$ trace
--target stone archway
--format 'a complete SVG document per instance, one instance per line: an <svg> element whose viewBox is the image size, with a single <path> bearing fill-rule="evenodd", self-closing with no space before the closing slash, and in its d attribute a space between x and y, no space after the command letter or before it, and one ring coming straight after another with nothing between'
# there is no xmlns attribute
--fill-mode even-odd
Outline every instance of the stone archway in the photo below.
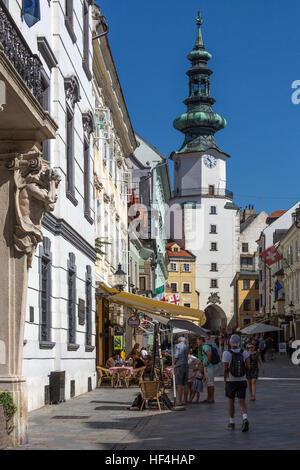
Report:
<svg viewBox="0 0 300 470"><path fill-rule="evenodd" d="M220 306L215 304L211 304L205 309L206 323L203 327L212 331L220 331L226 329L227 325L227 318L224 311L223 310Z"/></svg>

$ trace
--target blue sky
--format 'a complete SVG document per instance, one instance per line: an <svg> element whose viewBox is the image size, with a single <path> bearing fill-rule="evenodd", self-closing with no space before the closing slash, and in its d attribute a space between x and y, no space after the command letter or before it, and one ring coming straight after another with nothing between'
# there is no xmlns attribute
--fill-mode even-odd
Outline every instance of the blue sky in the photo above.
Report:
<svg viewBox="0 0 300 470"><path fill-rule="evenodd" d="M204 21L202 28L205 47L213 56L209 66L214 72L212 78L211 95L217 100L213 110L227 119L227 128L215 135L218 145L231 156L227 166L227 189L234 191L234 201L241 206L251 203L259 210L263 209L270 213L277 209L287 209L300 199L299 183L300 169L300 106L292 103L292 83L300 78L300 29L299 25L300 7L298 0L189 0L185 2L178 0L102 0L98 2L110 26L109 40L124 94L134 129L167 157L181 146L184 137L172 127L173 120L186 110L182 102L188 95L188 79L185 74L190 64L186 57L194 45L196 32L195 19L198 9L202 10Z"/></svg>

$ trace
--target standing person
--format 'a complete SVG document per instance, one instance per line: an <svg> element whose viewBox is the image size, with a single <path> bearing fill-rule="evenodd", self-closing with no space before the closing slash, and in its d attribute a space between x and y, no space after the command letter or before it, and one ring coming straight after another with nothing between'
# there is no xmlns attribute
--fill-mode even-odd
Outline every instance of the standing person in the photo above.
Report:
<svg viewBox="0 0 300 470"><path fill-rule="evenodd" d="M204 369L204 376L206 381L207 387L207 396L206 400L205 400L200 403L210 404L214 403L214 366L211 362L212 354L212 350L210 345L206 343L206 339L202 337L197 340L199 345L202 349L202 362Z"/></svg>
<svg viewBox="0 0 300 470"><path fill-rule="evenodd" d="M268 359L270 360L274 359L273 352L273 339L271 337L267 337L265 341L266 345L266 357L267 361Z"/></svg>
<svg viewBox="0 0 300 470"><path fill-rule="evenodd" d="M264 337L262 337L259 343L259 349L261 357L262 362L265 362L265 356L266 344L263 338Z"/></svg>
<svg viewBox="0 0 300 470"><path fill-rule="evenodd" d="M196 367L200 362L197 358L193 353L191 348L190 348L188 356L188 364L189 368L188 379L188 400L190 404L191 402L191 390L194 380L196 373L197 372Z"/></svg>
<svg viewBox="0 0 300 470"><path fill-rule="evenodd" d="M177 405L181 406L187 403L188 388L187 384L188 382L188 373L189 369L188 362L188 354L189 350L186 344L186 339L180 336L179 341L175 348L174 359L174 372L177 389L178 396L178 400ZM182 400L184 395L184 401Z"/></svg>
<svg viewBox="0 0 300 470"><path fill-rule="evenodd" d="M255 401L256 397L256 382L258 378L259 370L259 364L263 375L264 373L264 367L262 362L261 355L259 351L255 351L254 345L250 343L247 347L247 350L250 356L250 370L247 370L246 373L250 395L250 399L251 401Z"/></svg>
<svg viewBox="0 0 300 470"><path fill-rule="evenodd" d="M236 334L233 334L230 339L230 349L228 351L224 351L223 356L223 373L225 384L225 392L228 399L229 413L229 423L227 427L228 430L234 430L235 426L234 415L235 417L235 405L234 407L235 397L237 396L242 414L243 423L242 426L242 432L247 432L249 429L249 424L246 405L245 401L246 395L247 384L246 371L250 369L250 358L248 352L240 348L241 343L240 336Z"/></svg>
<svg viewBox="0 0 300 470"><path fill-rule="evenodd" d="M194 369L194 376L193 383L191 387L190 398L190 403L193 403L199 404L200 394L203 390L203 374L204 372L203 367L201 363L200 362L198 366L196 365ZM194 402L192 401L196 393L196 401Z"/></svg>

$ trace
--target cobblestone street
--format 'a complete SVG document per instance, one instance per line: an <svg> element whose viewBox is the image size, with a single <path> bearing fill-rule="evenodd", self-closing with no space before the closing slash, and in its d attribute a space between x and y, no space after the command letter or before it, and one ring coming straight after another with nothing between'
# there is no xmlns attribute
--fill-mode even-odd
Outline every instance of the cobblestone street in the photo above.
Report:
<svg viewBox="0 0 300 470"><path fill-rule="evenodd" d="M287 358L278 357L273 361L265 363L265 377L258 383L257 402L249 402L248 412L251 430L246 434L240 433L240 412L237 413L235 432L226 431L227 419L227 406L222 377L218 377L216 383L216 405L188 405L185 411L164 411L160 413L154 409L141 412L127 410L138 390L137 388L119 389L101 388L57 406L48 406L29 414L29 444L18 448L22 450L74 449L81 450L165 450L183 449L187 450L204 449L300 449L300 412L299 408L300 396L300 366L293 366Z"/></svg>

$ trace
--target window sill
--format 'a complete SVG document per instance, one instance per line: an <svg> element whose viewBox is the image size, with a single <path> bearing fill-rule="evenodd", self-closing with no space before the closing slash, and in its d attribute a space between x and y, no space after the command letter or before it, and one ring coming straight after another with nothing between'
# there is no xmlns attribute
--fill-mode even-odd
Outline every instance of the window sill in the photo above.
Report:
<svg viewBox="0 0 300 470"><path fill-rule="evenodd" d="M90 345L86 345L85 348L85 352L93 352L95 348L95 346Z"/></svg>
<svg viewBox="0 0 300 470"><path fill-rule="evenodd" d="M45 341L41 341L39 344L39 348L45 350L51 350L55 347L56 343L55 342Z"/></svg>
<svg viewBox="0 0 300 470"><path fill-rule="evenodd" d="M88 62L85 60L82 61L82 66L84 70L89 81L93 80L92 79L92 74L90 70Z"/></svg>
<svg viewBox="0 0 300 470"><path fill-rule="evenodd" d="M65 17L65 25L68 32L71 38L73 43L75 43L77 40L77 38L74 32L73 26L69 18L67 17Z"/></svg>
<svg viewBox="0 0 300 470"><path fill-rule="evenodd" d="M92 225L94 224L94 220L93 219L90 215L89 213L85 213L84 216L88 222Z"/></svg>
<svg viewBox="0 0 300 470"><path fill-rule="evenodd" d="M219 233L215 232L209 232L209 234L215 234L215 235Z"/></svg>
<svg viewBox="0 0 300 470"><path fill-rule="evenodd" d="M70 191L67 191L66 193L66 197L70 200L75 207L78 205L78 202L76 198L75 197L74 193Z"/></svg>
<svg viewBox="0 0 300 470"><path fill-rule="evenodd" d="M67 349L69 351L77 351L79 349L80 345L76 344L68 344Z"/></svg>

